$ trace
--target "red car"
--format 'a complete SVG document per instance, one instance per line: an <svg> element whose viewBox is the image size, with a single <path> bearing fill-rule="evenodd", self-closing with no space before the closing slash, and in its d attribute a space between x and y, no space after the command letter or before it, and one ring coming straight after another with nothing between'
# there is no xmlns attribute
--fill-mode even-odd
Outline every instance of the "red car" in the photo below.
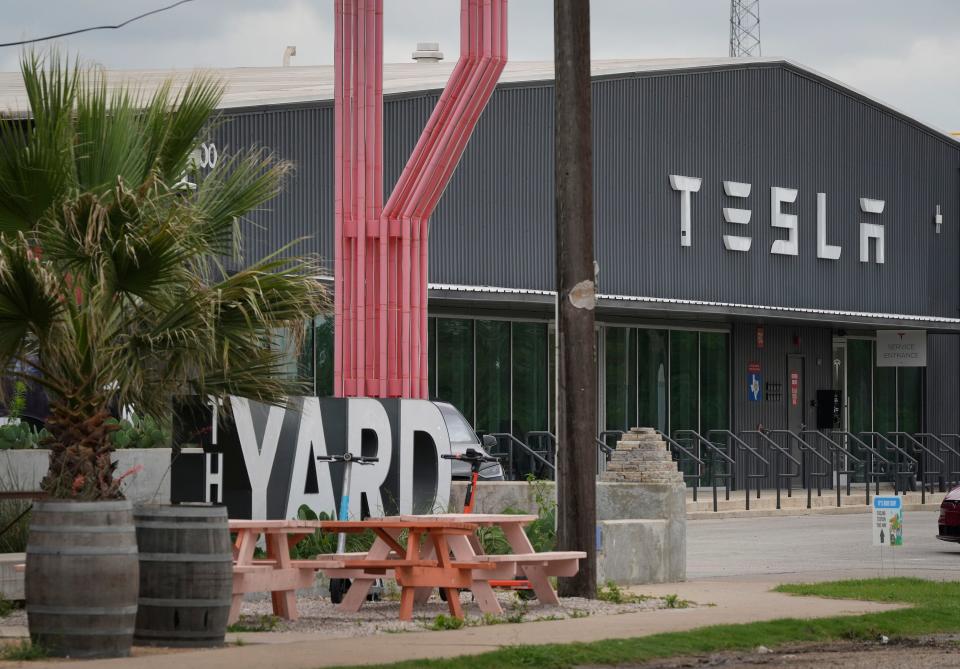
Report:
<svg viewBox="0 0 960 669"><path fill-rule="evenodd" d="M940 508L938 539L951 542L960 542L960 485L950 491L946 496L943 501Z"/></svg>

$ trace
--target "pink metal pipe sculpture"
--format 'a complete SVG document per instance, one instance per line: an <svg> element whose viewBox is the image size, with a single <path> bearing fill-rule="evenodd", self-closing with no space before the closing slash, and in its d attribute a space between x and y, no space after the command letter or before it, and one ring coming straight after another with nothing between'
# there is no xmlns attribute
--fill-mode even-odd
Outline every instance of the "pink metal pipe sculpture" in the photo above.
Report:
<svg viewBox="0 0 960 669"><path fill-rule="evenodd" d="M461 55L437 104L388 201L383 204L382 171L383 136L382 131L383 0L335 0L335 21L335 320L334 395L425 398L429 396L427 360L427 283L429 218L437 204L496 85L507 59L507 0L461 0Z"/></svg>

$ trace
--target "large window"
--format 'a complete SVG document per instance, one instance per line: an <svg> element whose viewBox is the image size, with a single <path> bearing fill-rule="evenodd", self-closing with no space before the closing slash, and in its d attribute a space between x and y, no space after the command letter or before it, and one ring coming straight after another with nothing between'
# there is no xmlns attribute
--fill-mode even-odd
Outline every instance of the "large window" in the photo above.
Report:
<svg viewBox="0 0 960 669"><path fill-rule="evenodd" d="M728 429L729 425L728 401L729 397L729 357L727 347L727 334L700 332L700 432L706 437L711 429Z"/></svg>
<svg viewBox="0 0 960 669"><path fill-rule="evenodd" d="M686 429L699 430L699 344L697 331L670 331L670 414L669 419L671 431Z"/></svg>
<svg viewBox="0 0 960 669"><path fill-rule="evenodd" d="M474 319L439 318L437 322L437 398L449 402L455 405L470 422L474 423Z"/></svg>
<svg viewBox="0 0 960 669"><path fill-rule="evenodd" d="M896 431L915 433L923 430L925 398L925 368L903 367L877 367L875 360L875 341L870 339L851 339L846 339L846 388L849 413L849 430L856 434L871 431L881 432L885 434Z"/></svg>
<svg viewBox="0 0 960 669"><path fill-rule="evenodd" d="M511 362L511 323L507 321L479 321L475 323L476 333L476 415L475 430L488 433L510 432Z"/></svg>
<svg viewBox="0 0 960 669"><path fill-rule="evenodd" d="M548 402L550 401L548 383L548 344L546 323L534 323L512 322L512 344L513 356L512 373L513 377L512 390L512 433L522 439L531 431L542 431L548 428Z"/></svg>
<svg viewBox="0 0 960 669"><path fill-rule="evenodd" d="M664 330L637 329L636 334L638 342L638 426L651 426L663 431L668 430L668 402L667 379L668 351L668 332Z"/></svg>

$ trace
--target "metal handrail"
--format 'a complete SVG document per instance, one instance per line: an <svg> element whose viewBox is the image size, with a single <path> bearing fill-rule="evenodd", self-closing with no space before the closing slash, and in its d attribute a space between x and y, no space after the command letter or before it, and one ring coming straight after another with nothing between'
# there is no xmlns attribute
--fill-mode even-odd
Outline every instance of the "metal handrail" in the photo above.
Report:
<svg viewBox="0 0 960 669"><path fill-rule="evenodd" d="M513 452L512 447L515 443L529 455L544 465L549 468L555 479L556 469L555 465L544 458L536 451L510 433L488 433L492 436L498 439L507 439L511 447L509 454L511 470L513 469Z"/></svg>
<svg viewBox="0 0 960 669"><path fill-rule="evenodd" d="M917 460L904 449L894 442L889 439L883 434L879 432L866 431L859 434L878 438L890 447L905 457L914 464L917 464Z"/></svg>
<svg viewBox="0 0 960 669"><path fill-rule="evenodd" d="M734 434L732 431L725 429L713 429L707 431L707 436L712 439L714 434L720 434L728 437L727 446L729 450L730 442L733 442L738 451L748 454L762 465L758 468L763 470L762 473L752 475L749 460L745 464L745 474L743 480L745 507L748 512L750 509L750 482L751 478L764 478L769 474L770 462L756 450ZM757 499L760 499L762 486L758 484L756 491Z"/></svg>
<svg viewBox="0 0 960 669"><path fill-rule="evenodd" d="M831 430L831 434L838 434L843 435L855 442L862 448L868 451L875 457L880 459L883 463L888 465L892 462L873 447L851 432L842 430Z"/></svg>
<svg viewBox="0 0 960 669"><path fill-rule="evenodd" d="M960 451L955 450L954 448L950 446L942 439L938 436L932 433L925 433L917 433L913 436L923 438L928 438L938 443L941 447L941 451L945 450L960 458ZM942 436L955 436L960 438L960 435L952 435L946 434Z"/></svg>
<svg viewBox="0 0 960 669"><path fill-rule="evenodd" d="M852 452L829 437L819 430L806 429L801 431L801 434L812 434L819 437L828 443L828 448L835 449L846 455L851 459L858 463L863 463L862 458L855 456Z"/></svg>
<svg viewBox="0 0 960 669"><path fill-rule="evenodd" d="M725 434L734 440L741 449L750 453L757 459L765 465L769 466L769 461L761 455L758 451L738 437L731 430L721 429L708 430L708 435L715 433Z"/></svg>
<svg viewBox="0 0 960 669"><path fill-rule="evenodd" d="M668 435L657 430L657 434L663 438L669 444L683 452L687 456L701 466L706 466L703 460L694 454L688 449L677 442Z"/></svg>
<svg viewBox="0 0 960 669"><path fill-rule="evenodd" d="M764 430L748 430L740 432L743 434L755 434L759 436L782 455L786 457L796 465L801 467L801 462L796 458L786 449L774 440L768 436ZM796 477L800 472L795 473L790 475L784 474L784 476Z"/></svg>
<svg viewBox="0 0 960 669"><path fill-rule="evenodd" d="M702 444L706 446L727 461L730 465L735 465L735 460L721 449L700 434L693 430L679 430L674 431L674 435L683 434L688 434L693 436Z"/></svg>
<svg viewBox="0 0 960 669"><path fill-rule="evenodd" d="M879 496L879 471L875 470L874 460L878 459L888 468L887 474L892 463L883 455L872 446L868 444L857 436L850 432L842 430L831 430L831 434L838 435L842 435L842 438L848 439L858 445L869 453L869 463L864 465L864 481L866 504L870 506L870 480L873 479L875 490L875 494ZM848 496L849 494L849 478L848 480Z"/></svg>
<svg viewBox="0 0 960 669"><path fill-rule="evenodd" d="M785 434L790 436L798 445L799 449L805 449L809 452L814 455L825 464L832 467L830 460L825 457L814 447L809 444L796 433L786 429L773 429L771 430L766 430L771 434Z"/></svg>
<svg viewBox="0 0 960 669"><path fill-rule="evenodd" d="M942 467L945 467L945 461L912 435L901 431L889 432L889 434L898 438L905 438L915 449L919 449L919 465L917 475L919 479L921 490L921 504L925 504L926 500L926 493L927 481L932 475L938 479L943 475ZM928 457L933 459L940 464L941 468L928 471L927 460ZM930 482L931 492L933 494L933 483Z"/></svg>
<svg viewBox="0 0 960 669"><path fill-rule="evenodd" d="M834 487L836 495L836 506L841 508L840 474L846 474L846 494L849 498L851 494L851 474L855 473L855 469L850 469L849 461L842 469L840 453L842 453L847 456L848 460L852 460L856 463L862 463L862 460L856 456L850 451L817 429L802 429L799 434L812 434L814 437L826 442L830 453L832 462L831 464L835 476Z"/></svg>
<svg viewBox="0 0 960 669"><path fill-rule="evenodd" d="M916 447L925 452L929 456L933 458L941 464L944 464L944 460L931 451L929 448L918 440L912 435L906 432L898 431L888 433L887 434L899 437L904 437Z"/></svg>

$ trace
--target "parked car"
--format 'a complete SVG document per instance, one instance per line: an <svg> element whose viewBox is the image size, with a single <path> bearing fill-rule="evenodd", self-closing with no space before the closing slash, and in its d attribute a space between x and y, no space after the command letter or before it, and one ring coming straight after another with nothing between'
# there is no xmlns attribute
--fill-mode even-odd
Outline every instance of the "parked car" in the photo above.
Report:
<svg viewBox="0 0 960 669"><path fill-rule="evenodd" d="M939 526L939 533L937 538L943 541L954 542L960 542L960 485L950 491L945 497L941 504L938 524Z"/></svg>
<svg viewBox="0 0 960 669"><path fill-rule="evenodd" d="M496 445L496 439L486 434L482 442L464 416L451 404L439 401L434 403L439 409L445 421L449 436L452 454L464 453L467 449L472 448L481 452L485 455L490 455L488 449ZM500 463L492 462L482 464L478 477L482 480L504 480L504 472ZM451 463L451 476L453 480L469 480L472 476L469 462L454 460Z"/></svg>

